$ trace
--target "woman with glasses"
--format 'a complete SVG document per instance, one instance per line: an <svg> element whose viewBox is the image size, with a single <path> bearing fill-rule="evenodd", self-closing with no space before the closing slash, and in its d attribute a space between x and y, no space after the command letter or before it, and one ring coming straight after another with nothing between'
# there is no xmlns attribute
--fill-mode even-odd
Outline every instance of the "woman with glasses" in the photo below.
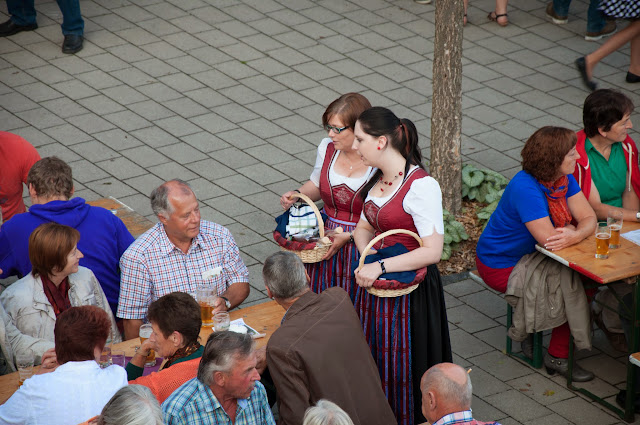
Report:
<svg viewBox="0 0 640 425"><path fill-rule="evenodd" d="M359 115L371 106L369 101L362 95L355 93L347 93L334 101L328 106L322 117L323 125L329 136L323 139L318 148L315 166L309 180L296 190L315 201L322 199L324 203L324 211L329 218L325 224L328 229L342 228L344 232L335 234L331 247L321 262L306 265L311 281L310 286L314 292L319 293L328 287L337 286L342 287L354 300L353 278L350 266L357 261L357 251L353 242L353 231L361 213L363 203L358 194L375 171L373 167L364 165L360 156L352 147L354 139L354 126ZM280 201L283 209L287 209L297 200L289 198L297 191L289 191L282 195Z"/></svg>

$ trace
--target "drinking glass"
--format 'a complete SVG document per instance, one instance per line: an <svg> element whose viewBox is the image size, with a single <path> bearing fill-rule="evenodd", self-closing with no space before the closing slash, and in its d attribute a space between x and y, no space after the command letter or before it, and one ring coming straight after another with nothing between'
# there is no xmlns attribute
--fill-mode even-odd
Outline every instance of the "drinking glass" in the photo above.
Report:
<svg viewBox="0 0 640 425"><path fill-rule="evenodd" d="M595 236L596 236L596 251L595 258L600 259L607 259L609 256L609 245L611 237L611 230L606 222L598 222L597 224Z"/></svg>
<svg viewBox="0 0 640 425"><path fill-rule="evenodd" d="M620 247L620 232L622 228L623 224L623 212L619 210L609 210L608 212L607 223L610 228L611 237L609 243L609 248L615 249Z"/></svg>
<svg viewBox="0 0 640 425"><path fill-rule="evenodd" d="M151 324L143 324L140 328L139 335L141 344L149 338L153 332ZM155 353L153 349L151 349L146 359L145 366L153 366L156 364Z"/></svg>
<svg viewBox="0 0 640 425"><path fill-rule="evenodd" d="M125 352L122 350L112 350L111 353L112 364L118 365L125 368L126 362Z"/></svg>
<svg viewBox="0 0 640 425"><path fill-rule="evenodd" d="M213 320L214 324L215 331L225 331L229 330L230 324L230 318L228 312L217 312L214 316Z"/></svg>
<svg viewBox="0 0 640 425"><path fill-rule="evenodd" d="M112 363L112 358L111 349L110 347L105 345L105 346L102 350L99 361L100 368L104 368L108 367L113 364Z"/></svg>
<svg viewBox="0 0 640 425"><path fill-rule="evenodd" d="M26 379L30 378L33 374L33 370L35 359L33 351L30 349L25 349L16 353L16 364L19 374L19 387L23 384Z"/></svg>
<svg viewBox="0 0 640 425"><path fill-rule="evenodd" d="M209 326L213 325L213 310L216 298L213 287L209 285L199 285L196 290L196 299L200 307L202 323L203 326Z"/></svg>

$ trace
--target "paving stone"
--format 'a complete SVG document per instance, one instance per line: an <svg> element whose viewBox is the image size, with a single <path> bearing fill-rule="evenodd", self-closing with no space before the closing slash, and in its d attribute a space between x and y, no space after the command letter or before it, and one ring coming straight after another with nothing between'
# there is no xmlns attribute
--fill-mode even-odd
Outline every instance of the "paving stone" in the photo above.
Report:
<svg viewBox="0 0 640 425"><path fill-rule="evenodd" d="M189 134L193 134L199 132L200 128L193 124L189 120L176 116L157 120L154 123L169 133L177 137L181 137ZM198 117L191 119L199 123Z"/></svg>
<svg viewBox="0 0 640 425"><path fill-rule="evenodd" d="M234 171L219 162L212 159L203 160L187 164L186 163L186 167L193 171L197 174L204 178L214 181L218 184L218 179L227 176L234 174Z"/></svg>
<svg viewBox="0 0 640 425"><path fill-rule="evenodd" d="M485 353L491 353L493 349L489 346L472 335L460 329L457 329L450 332L450 338L453 351L462 357L469 358Z"/></svg>
<svg viewBox="0 0 640 425"><path fill-rule="evenodd" d="M139 146L133 148L121 151L122 155L134 162L143 167L147 167L167 162L170 160L155 150L147 146Z"/></svg>
<svg viewBox="0 0 640 425"><path fill-rule="evenodd" d="M115 177L124 179L145 174L147 171L126 158L118 157L96 163L96 165ZM74 176L75 174L75 168L74 170Z"/></svg>
<svg viewBox="0 0 640 425"><path fill-rule="evenodd" d="M186 98L168 100L165 104L168 108L182 116L184 118L188 118L207 113L208 109L204 107L190 99Z"/></svg>
<svg viewBox="0 0 640 425"><path fill-rule="evenodd" d="M530 374L532 369L501 352L491 351L468 359L475 364L480 366L487 372L498 379L504 382Z"/></svg>
<svg viewBox="0 0 640 425"><path fill-rule="evenodd" d="M494 294L487 291L482 291L460 297L460 300L488 316L494 318L504 315L506 310L506 303L503 297Z"/></svg>
<svg viewBox="0 0 640 425"><path fill-rule="evenodd" d="M592 404L578 397L573 397L573 398L549 405L547 407L567 419L573 421L578 424L594 423L603 424L609 424L618 422L613 417L596 407Z"/></svg>
<svg viewBox="0 0 640 425"><path fill-rule="evenodd" d="M87 183L85 184L93 191L103 197L107 197L112 196L120 200L124 197L133 195L137 193L134 189L128 186L117 179L112 177Z"/></svg>
<svg viewBox="0 0 640 425"><path fill-rule="evenodd" d="M199 200L215 198L229 193L225 190L205 179L200 177L197 178L188 180L189 185L196 195L196 198Z"/></svg>
<svg viewBox="0 0 640 425"><path fill-rule="evenodd" d="M498 324L488 317L480 313L467 305L460 305L460 306L449 308L447 310L447 315L448 321L467 332L472 333L482 330L488 329L496 326Z"/></svg>
<svg viewBox="0 0 640 425"><path fill-rule="evenodd" d="M457 298L466 295L484 290L485 288L474 281L470 279L466 279L444 286L444 291L452 295Z"/></svg>
<svg viewBox="0 0 640 425"><path fill-rule="evenodd" d="M67 124L65 124L58 126L49 128L44 130L44 132L52 137L57 141L67 146L86 141L92 140L92 137L71 125Z"/></svg>
<svg viewBox="0 0 640 425"><path fill-rule="evenodd" d="M139 92L145 95L139 97L135 100L131 99L131 103L137 102L148 99L144 96L147 96L157 102L162 102L174 99L180 98L182 95L176 91L170 88L163 84L158 82L142 86L136 88Z"/></svg>
<svg viewBox="0 0 640 425"><path fill-rule="evenodd" d="M229 144L212 135L207 132L202 132L191 135L182 137L181 139L190 145L199 150L206 153L213 152L220 150L229 146Z"/></svg>
<svg viewBox="0 0 640 425"><path fill-rule="evenodd" d="M257 210L254 206L246 202L244 196L242 199L234 194L227 194L229 195L220 196L215 199L204 201L209 205L227 215L232 217L253 212ZM250 196L245 198L250 199Z"/></svg>
<svg viewBox="0 0 640 425"><path fill-rule="evenodd" d="M138 213L145 216L153 215L151 208L149 199L147 195L137 193L132 195L120 197L117 199L121 202L135 210Z"/></svg>

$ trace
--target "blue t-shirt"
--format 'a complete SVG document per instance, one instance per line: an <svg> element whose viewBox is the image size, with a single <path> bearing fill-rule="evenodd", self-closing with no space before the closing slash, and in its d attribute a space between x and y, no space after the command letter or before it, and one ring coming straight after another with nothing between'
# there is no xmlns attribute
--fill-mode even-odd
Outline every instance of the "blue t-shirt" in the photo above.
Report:
<svg viewBox="0 0 640 425"><path fill-rule="evenodd" d="M548 203L542 185L532 176L524 171L520 171L515 175L506 188L497 208L491 216L489 221L478 242L476 250L477 255L484 265L493 268L506 268L514 266L522 256L534 252L537 241L526 227L525 223L549 216ZM573 175L568 176L569 185L567 193L567 199L581 191Z"/></svg>

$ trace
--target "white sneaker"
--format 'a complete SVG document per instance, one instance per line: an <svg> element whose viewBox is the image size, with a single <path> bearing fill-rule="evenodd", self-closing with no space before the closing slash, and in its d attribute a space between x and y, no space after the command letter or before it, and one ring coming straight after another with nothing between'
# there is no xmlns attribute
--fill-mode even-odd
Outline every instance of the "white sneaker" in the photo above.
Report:
<svg viewBox="0 0 640 425"><path fill-rule="evenodd" d="M429 4L433 3L432 2L432 0L414 0L415 3L424 5Z"/></svg>

